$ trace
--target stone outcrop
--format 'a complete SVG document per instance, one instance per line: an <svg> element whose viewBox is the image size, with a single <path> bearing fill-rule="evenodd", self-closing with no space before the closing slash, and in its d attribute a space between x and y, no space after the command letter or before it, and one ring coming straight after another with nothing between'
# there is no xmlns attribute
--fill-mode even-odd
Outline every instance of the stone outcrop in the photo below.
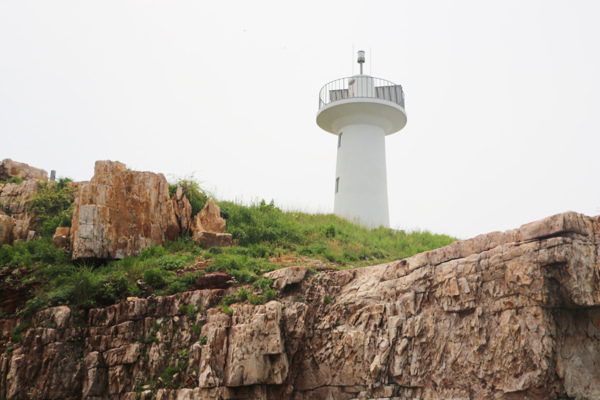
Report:
<svg viewBox="0 0 600 400"><path fill-rule="evenodd" d="M291 267L283 268L265 274L263 275L273 280L273 285L276 289L280 290L284 289L288 285L289 285L301 282L303 280L308 269L307 266L293 266Z"/></svg>
<svg viewBox="0 0 600 400"><path fill-rule="evenodd" d="M19 184L15 183L9 183L4 185L0 184L0 211L3 210L12 218L14 225L12 235L12 240L27 240L30 235L34 233L32 229L34 221L34 217L29 211L32 197L37 193L40 184L38 180L32 179L28 179Z"/></svg>
<svg viewBox="0 0 600 400"><path fill-rule="evenodd" d="M71 231L71 242L74 259L83 258L95 258L114 259L133 255L148 247L163 245L167 239L173 240L179 236L180 232L179 224L169 195L167 181L163 175L149 172L128 171L125 165L119 162L96 161L94 176L90 182L82 185L75 199L75 207Z"/></svg>
<svg viewBox="0 0 600 400"><path fill-rule="evenodd" d="M77 315L64 306L39 312L18 343L10 340L18 320L0 321L0 399L148 399L169 400L216 399L346 400L471 399L600 399L600 219L567 212L506 232L494 232L391 263L364 268L318 273L284 289L278 300L263 305L233 304L231 316L214 307L236 288L193 291L174 296L135 300Z"/></svg>
<svg viewBox="0 0 600 400"><path fill-rule="evenodd" d="M191 230L192 232L192 239L198 243L202 244L205 248L216 247L223 247L231 245L232 241L232 235L224 233L226 228L226 221L221 216L221 212L220 207L216 205L212 199L209 199L203 208L192 220Z"/></svg>
<svg viewBox="0 0 600 400"><path fill-rule="evenodd" d="M182 234L187 233L190 229L191 224L192 220L192 207L189 201L183 192L183 188L180 186L178 186L175 193L172 198L173 206L179 225Z"/></svg>
<svg viewBox="0 0 600 400"><path fill-rule="evenodd" d="M48 175L45 170L32 167L27 164L14 161L10 159L4 159L0 164L0 180L6 181L13 177L17 177L26 180L31 179L35 180L40 179L47 179Z"/></svg>
<svg viewBox="0 0 600 400"><path fill-rule="evenodd" d="M52 239L55 247L68 251L70 242L69 238L70 232L70 227L58 227Z"/></svg>
<svg viewBox="0 0 600 400"><path fill-rule="evenodd" d="M14 219L5 214L0 211L0 246L7 244L13 244L13 232L15 224Z"/></svg>

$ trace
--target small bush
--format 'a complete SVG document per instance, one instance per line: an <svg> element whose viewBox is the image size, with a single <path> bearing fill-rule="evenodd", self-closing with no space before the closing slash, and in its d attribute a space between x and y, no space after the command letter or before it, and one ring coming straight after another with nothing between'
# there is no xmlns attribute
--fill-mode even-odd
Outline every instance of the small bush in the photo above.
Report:
<svg viewBox="0 0 600 400"><path fill-rule="evenodd" d="M201 345L205 345L207 342L207 336L206 334L201 336L198 342Z"/></svg>
<svg viewBox="0 0 600 400"><path fill-rule="evenodd" d="M183 193L189 201L192 208L192 218L201 211L209 197L207 192L200 187L200 183L196 181L193 175L190 175L184 178L179 179L174 183L169 185L169 192L172 197L174 195L178 186L182 186Z"/></svg>
<svg viewBox="0 0 600 400"><path fill-rule="evenodd" d="M264 276L262 276L252 284L253 288L258 289L264 290L271 287L273 283L273 280Z"/></svg>
<svg viewBox="0 0 600 400"><path fill-rule="evenodd" d="M8 181L8 183L17 184L19 185L25 180L17 176L12 176Z"/></svg>
<svg viewBox="0 0 600 400"><path fill-rule="evenodd" d="M41 296L36 296L26 302L25 307L22 312L22 315L27 318L31 317L37 312L47 306L47 299Z"/></svg>
<svg viewBox="0 0 600 400"><path fill-rule="evenodd" d="M190 352L188 351L190 350L183 349L185 350L180 350L177 354L177 358L182 359L180 360L185 360L189 359Z"/></svg>
<svg viewBox="0 0 600 400"><path fill-rule="evenodd" d="M227 315L232 316L234 311L225 304L222 304L222 312Z"/></svg>
<svg viewBox="0 0 600 400"><path fill-rule="evenodd" d="M181 305L180 308L180 313L189 317L190 318L192 318L196 316L196 309L194 305Z"/></svg>
<svg viewBox="0 0 600 400"><path fill-rule="evenodd" d="M324 295L323 301L325 304L329 304L332 303L333 300L334 299L326 295L325 297Z"/></svg>
<svg viewBox="0 0 600 400"><path fill-rule="evenodd" d="M212 247L209 249L209 253L212 254L222 254L223 251L221 247Z"/></svg>
<svg viewBox="0 0 600 400"><path fill-rule="evenodd" d="M31 326L30 322L26 321L17 326L12 330L11 335L11 341L15 342L16 343L20 343L22 340L23 333L27 331Z"/></svg>
<svg viewBox="0 0 600 400"><path fill-rule="evenodd" d="M195 335L200 334L202 330L203 325L201 324L194 324L191 328L192 333Z"/></svg>
<svg viewBox="0 0 600 400"><path fill-rule="evenodd" d="M157 289L164 287L166 283L165 275L164 271L158 268L150 268L144 272L143 278L146 283L151 287Z"/></svg>

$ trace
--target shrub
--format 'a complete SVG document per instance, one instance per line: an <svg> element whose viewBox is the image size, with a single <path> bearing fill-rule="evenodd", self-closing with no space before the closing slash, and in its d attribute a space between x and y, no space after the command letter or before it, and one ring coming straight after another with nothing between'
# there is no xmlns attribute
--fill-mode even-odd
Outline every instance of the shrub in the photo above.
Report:
<svg viewBox="0 0 600 400"><path fill-rule="evenodd" d="M8 183L11 183L20 185L20 184L25 180L17 176L12 176L8 181Z"/></svg>
<svg viewBox="0 0 600 400"><path fill-rule="evenodd" d="M222 312L227 315L232 316L234 311L227 306L229 305L223 304L222 305Z"/></svg>
<svg viewBox="0 0 600 400"><path fill-rule="evenodd" d="M53 184L43 181L39 181L38 190L31 199L30 208L31 212L35 215L35 223L42 235L51 236L55 233L57 227L62 226L70 226L73 214L74 206L75 188L67 186L66 183Z"/></svg>
<svg viewBox="0 0 600 400"><path fill-rule="evenodd" d="M46 307L47 305L47 299L41 296L36 296L26 302L25 307L22 312L22 315L27 318L32 316L38 311Z"/></svg>
<svg viewBox="0 0 600 400"><path fill-rule="evenodd" d="M334 299L330 297L326 295L325 297L324 295L323 302L326 304L330 304L333 300Z"/></svg>
<svg viewBox="0 0 600 400"><path fill-rule="evenodd" d="M201 336L198 342L201 345L205 345L207 342L207 336L206 334Z"/></svg>
<svg viewBox="0 0 600 400"><path fill-rule="evenodd" d="M161 287L165 286L166 282L165 275L164 271L158 268L150 268L144 272L143 278L146 283L151 287L157 289L161 288Z"/></svg>
<svg viewBox="0 0 600 400"><path fill-rule="evenodd" d="M273 280L264 276L262 276L252 284L253 288L258 289L264 290L271 287L273 283Z"/></svg>

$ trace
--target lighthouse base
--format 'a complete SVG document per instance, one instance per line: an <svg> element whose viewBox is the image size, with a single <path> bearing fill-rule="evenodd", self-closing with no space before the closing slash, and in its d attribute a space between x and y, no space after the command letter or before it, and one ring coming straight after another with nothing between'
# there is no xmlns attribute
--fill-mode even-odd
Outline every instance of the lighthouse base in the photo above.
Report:
<svg viewBox="0 0 600 400"><path fill-rule="evenodd" d="M366 227L373 228L381 226L389 227L389 220L385 148L385 132L381 127L367 124L352 124L344 127L339 131L336 173L336 189L334 205L334 214Z"/></svg>

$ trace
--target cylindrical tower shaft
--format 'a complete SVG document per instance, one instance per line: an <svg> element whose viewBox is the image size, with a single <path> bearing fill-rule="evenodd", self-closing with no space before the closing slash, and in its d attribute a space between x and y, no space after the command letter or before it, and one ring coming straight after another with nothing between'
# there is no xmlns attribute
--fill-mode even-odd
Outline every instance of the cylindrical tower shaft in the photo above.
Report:
<svg viewBox="0 0 600 400"><path fill-rule="evenodd" d="M389 221L385 145L385 132L379 126L364 124L354 124L343 127L339 132L336 171L336 190L334 204L334 210L335 214L368 227L389 226Z"/></svg>

